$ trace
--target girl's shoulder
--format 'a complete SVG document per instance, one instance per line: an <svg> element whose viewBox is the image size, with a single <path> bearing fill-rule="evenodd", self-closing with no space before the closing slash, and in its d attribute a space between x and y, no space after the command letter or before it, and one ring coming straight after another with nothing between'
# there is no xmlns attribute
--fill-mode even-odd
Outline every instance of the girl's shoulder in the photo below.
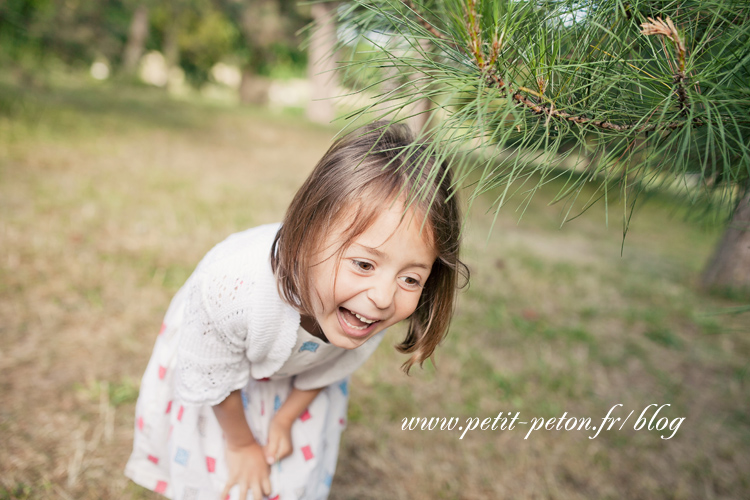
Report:
<svg viewBox="0 0 750 500"><path fill-rule="evenodd" d="M270 251L275 237L281 225L276 223L251 228L231 235L211 249L203 258L197 266L195 273L227 273L232 274L242 272L243 274L261 269L270 269Z"/></svg>

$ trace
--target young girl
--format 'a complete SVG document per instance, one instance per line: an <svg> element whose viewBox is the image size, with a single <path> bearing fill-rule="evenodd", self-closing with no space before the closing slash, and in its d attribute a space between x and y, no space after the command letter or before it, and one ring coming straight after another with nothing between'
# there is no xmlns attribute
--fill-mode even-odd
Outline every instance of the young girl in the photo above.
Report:
<svg viewBox="0 0 750 500"><path fill-rule="evenodd" d="M174 499L315 499L327 498L336 464L340 435L346 422L348 377L372 354L389 326L408 319L408 333L397 349L410 355L404 370L429 358L446 333L453 309L458 276L465 268L458 258L460 216L448 168L427 155L424 147L414 144L406 127L381 123L340 138L327 152L295 196L282 224L266 225L232 235L209 252L171 302L143 380L137 405L134 448L125 473L140 485Z"/></svg>

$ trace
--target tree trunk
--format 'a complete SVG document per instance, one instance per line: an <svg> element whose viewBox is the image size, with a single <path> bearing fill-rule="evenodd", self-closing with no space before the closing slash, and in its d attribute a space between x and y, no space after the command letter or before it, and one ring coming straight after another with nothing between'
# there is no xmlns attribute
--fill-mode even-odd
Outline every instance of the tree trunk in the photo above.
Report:
<svg viewBox="0 0 750 500"><path fill-rule="evenodd" d="M281 16L280 7L278 0L252 0L245 2L240 23L243 34L247 41L252 45L251 49L257 47L263 50L268 50L273 43L284 40L284 21Z"/></svg>
<svg viewBox="0 0 750 500"><path fill-rule="evenodd" d="M336 28L335 15L336 5L328 3L316 3L311 6L311 12L315 25L312 32L308 54L308 76L311 87L311 99L307 107L307 118L314 122L328 124L335 118L335 109L333 99L337 93L338 81L335 71L334 49L336 42Z"/></svg>
<svg viewBox="0 0 750 500"><path fill-rule="evenodd" d="M269 79L258 75L257 68L272 63L270 49L273 44L284 40L285 25L280 13L280 6L278 0L253 0L244 2L242 13L239 24L250 54L250 59L243 70L239 91L240 102L263 105L268 103Z"/></svg>
<svg viewBox="0 0 750 500"><path fill-rule="evenodd" d="M714 254L703 273L701 283L704 288L709 289L743 293L750 293L750 189L746 189L744 194L739 202L732 219L716 249Z"/></svg>
<svg viewBox="0 0 750 500"><path fill-rule="evenodd" d="M430 100L426 98L422 98L415 103L411 112L414 115L409 120L411 128L416 132L425 131L429 128L429 123L432 117L432 104ZM428 86L424 79L426 75L422 73L415 73L410 76L410 81L414 82L414 86L422 91L428 90ZM418 43L420 47L417 57L428 57L430 46L430 42L425 39L420 39Z"/></svg>
<svg viewBox="0 0 750 500"><path fill-rule="evenodd" d="M168 25L167 29L165 31L162 48L167 66L171 68L179 65L180 61L180 50L178 40L178 33L179 27L176 20L171 20Z"/></svg>
<svg viewBox="0 0 750 500"><path fill-rule="evenodd" d="M140 60L144 52L149 29L148 8L142 4L136 8L131 21L128 38L123 56L123 71L126 75L131 76L135 74Z"/></svg>
<svg viewBox="0 0 750 500"><path fill-rule="evenodd" d="M180 55L180 50L178 41L179 25L178 25L176 13L172 11L172 17L169 22L164 34L164 38L162 48L168 73L166 89L173 89L175 85L175 75L179 73Z"/></svg>
<svg viewBox="0 0 750 500"><path fill-rule="evenodd" d="M411 89L407 86L401 87L403 82L400 78L400 73L396 65L385 65L383 72L384 80L381 87L382 92L386 93L393 92L403 100L405 95L416 98L411 104L398 113L398 118L408 115L406 122L415 133L428 129L428 125L432 117L432 103L426 98L418 99L419 95L429 88L429 83L426 83L424 73L414 71L407 76ZM404 38L392 34L391 45L387 48L391 58L402 59L407 57L423 59L430 49L430 42L424 39L419 39L419 50L409 46Z"/></svg>
<svg viewBox="0 0 750 500"><path fill-rule="evenodd" d="M251 68L245 68L242 72L240 85L238 91L240 101L245 104L266 105L268 102L270 83L269 79L256 74Z"/></svg>

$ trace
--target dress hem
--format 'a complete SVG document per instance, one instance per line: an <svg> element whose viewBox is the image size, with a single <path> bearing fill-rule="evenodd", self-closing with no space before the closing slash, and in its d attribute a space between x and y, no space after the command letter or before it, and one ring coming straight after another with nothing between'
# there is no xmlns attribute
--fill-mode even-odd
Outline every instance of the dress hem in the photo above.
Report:
<svg viewBox="0 0 750 500"><path fill-rule="evenodd" d="M124 475L136 484L148 490L161 495L165 498L172 500L172 497L167 493L170 493L171 486L168 484L169 478L164 476L155 475L136 470L136 468L129 461L124 470ZM154 487L148 485L156 485L159 481L163 481L167 486L167 490L164 492L159 492L155 491Z"/></svg>

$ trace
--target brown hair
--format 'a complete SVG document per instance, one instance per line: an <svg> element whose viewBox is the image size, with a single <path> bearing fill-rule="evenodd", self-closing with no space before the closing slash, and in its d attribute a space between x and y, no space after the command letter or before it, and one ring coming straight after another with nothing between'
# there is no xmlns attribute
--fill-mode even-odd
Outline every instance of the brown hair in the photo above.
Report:
<svg viewBox="0 0 750 500"><path fill-rule="evenodd" d="M343 232L341 246L334 251L338 260L347 247L374 222L384 205L401 197L406 199L405 208L413 207L423 214L425 236L430 237L437 257L414 312L410 317L406 338L396 348L399 352L412 354L402 367L407 373L414 363L421 364L432 355L436 347L446 335L453 312L460 274L468 280L468 269L459 259L461 215L452 184L452 177L446 161L441 162L436 159L426 144L415 143L407 126L379 122L353 132L336 141L324 155L291 202L272 246L271 261L281 296L304 315L314 316L310 292L313 288L309 278L310 259L319 252L327 234L355 212L350 224Z"/></svg>

